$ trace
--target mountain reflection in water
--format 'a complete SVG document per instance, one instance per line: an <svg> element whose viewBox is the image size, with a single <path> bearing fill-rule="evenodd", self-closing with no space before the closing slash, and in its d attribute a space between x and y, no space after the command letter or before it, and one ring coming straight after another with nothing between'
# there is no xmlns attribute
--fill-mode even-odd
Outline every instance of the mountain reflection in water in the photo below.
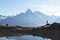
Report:
<svg viewBox="0 0 60 40"><path fill-rule="evenodd" d="M5 37L0 37L0 40L47 40L46 38L37 37L37 36L25 35L27 36L23 36L19 37L20 36L14 37L7 37L9 38ZM49 38L48 40L51 40Z"/></svg>

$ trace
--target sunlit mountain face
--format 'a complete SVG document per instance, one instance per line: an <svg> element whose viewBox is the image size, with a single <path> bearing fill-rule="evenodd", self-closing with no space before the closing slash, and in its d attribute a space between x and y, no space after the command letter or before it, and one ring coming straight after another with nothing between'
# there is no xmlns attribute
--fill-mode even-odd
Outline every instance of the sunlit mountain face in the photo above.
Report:
<svg viewBox="0 0 60 40"><path fill-rule="evenodd" d="M6 24L6 23L10 25L17 26L17 25L22 26L30 27L31 26L38 26L45 25L47 20L48 21L50 22L48 23L54 22L52 21L58 18L59 17L53 16L48 16L44 14L41 12L37 11L33 12L29 9L24 13L21 13L18 15L11 17L7 17L7 18L0 21L0 24Z"/></svg>

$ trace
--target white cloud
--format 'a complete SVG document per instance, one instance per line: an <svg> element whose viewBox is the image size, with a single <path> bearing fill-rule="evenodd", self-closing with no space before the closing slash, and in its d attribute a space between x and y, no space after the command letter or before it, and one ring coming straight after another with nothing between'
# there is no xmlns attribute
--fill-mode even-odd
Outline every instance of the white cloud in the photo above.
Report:
<svg viewBox="0 0 60 40"><path fill-rule="evenodd" d="M43 5L30 5L30 6L32 9L40 11L44 13L44 14L51 15L60 16L60 6L55 6Z"/></svg>
<svg viewBox="0 0 60 40"><path fill-rule="evenodd" d="M60 15L60 7L56 6L43 6L45 7L41 7L42 12L43 12L48 15L51 15L60 16L59 13Z"/></svg>

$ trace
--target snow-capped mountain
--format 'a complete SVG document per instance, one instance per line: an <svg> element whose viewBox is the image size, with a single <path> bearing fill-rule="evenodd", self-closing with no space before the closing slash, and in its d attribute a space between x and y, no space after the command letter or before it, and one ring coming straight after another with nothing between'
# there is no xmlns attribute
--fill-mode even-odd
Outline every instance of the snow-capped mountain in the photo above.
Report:
<svg viewBox="0 0 60 40"><path fill-rule="evenodd" d="M47 19L49 22L53 20L54 19L55 19L57 19L50 16L45 15L41 12L37 11L33 12L29 9L24 13L21 13L18 15L12 17L8 17L5 19L0 21L0 24L4 24L8 23L6 24L17 26L17 25L22 26L40 26L46 24ZM52 18L53 18L53 19L52 19Z"/></svg>

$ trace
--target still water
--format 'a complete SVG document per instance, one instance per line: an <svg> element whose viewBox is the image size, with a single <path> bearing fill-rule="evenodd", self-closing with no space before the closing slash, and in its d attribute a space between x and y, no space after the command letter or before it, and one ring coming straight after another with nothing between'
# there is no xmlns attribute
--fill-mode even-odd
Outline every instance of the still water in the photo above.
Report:
<svg viewBox="0 0 60 40"><path fill-rule="evenodd" d="M50 39L44 38L35 36L27 35L26 36L22 36L18 37L20 36L16 37L7 37L9 38L5 37L0 37L0 40L52 40Z"/></svg>

